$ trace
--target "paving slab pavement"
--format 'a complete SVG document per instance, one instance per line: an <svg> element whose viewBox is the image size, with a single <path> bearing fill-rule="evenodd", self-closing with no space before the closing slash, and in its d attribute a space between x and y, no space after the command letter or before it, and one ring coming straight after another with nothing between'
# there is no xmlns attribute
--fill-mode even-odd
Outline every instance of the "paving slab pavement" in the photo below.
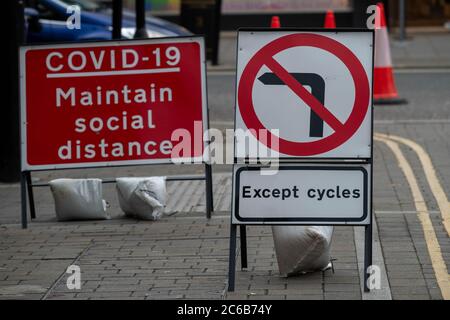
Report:
<svg viewBox="0 0 450 320"><path fill-rule="evenodd" d="M375 143L375 174L374 203L376 220L374 262L381 264L382 290L369 295L363 293L360 271L362 259L360 249L361 228L341 226L335 228L331 251L334 262L334 273L330 270L289 278L280 278L270 227L248 227L248 246L249 268L240 271L239 258L236 274L236 292L227 293L228 249L231 196L231 176L228 170L214 172L215 210L212 220L204 217L204 186L202 182L172 182L168 184L169 200L167 211L173 214L155 222L123 218L115 198L114 185L105 189L105 198L110 200L113 219L106 221L56 222L51 194L48 188L39 188L36 193L38 208L38 218L30 224L29 229L21 230L19 223L18 184L2 184L0 190L1 211L0 238L0 299L256 299L443 299L437 282L424 237L413 203L412 195L393 155L383 143ZM439 124L397 124L387 123L375 125L376 131L410 137L420 141L430 153L442 147L442 143L436 143L436 139L445 139L450 126ZM440 214L424 179L421 167L409 149L403 148L415 169L430 209L430 213L446 264L450 264L449 240L440 220ZM132 168L111 168L112 171L84 173L84 175L125 175L131 172L135 177L162 171L158 167L136 167ZM67 286L67 267L74 264L81 268L81 290L70 290ZM76 176L82 172L72 170L41 173L33 175L40 181L61 176ZM436 170L448 193L449 171L442 165ZM428 130L440 130L439 138L429 134Z"/></svg>

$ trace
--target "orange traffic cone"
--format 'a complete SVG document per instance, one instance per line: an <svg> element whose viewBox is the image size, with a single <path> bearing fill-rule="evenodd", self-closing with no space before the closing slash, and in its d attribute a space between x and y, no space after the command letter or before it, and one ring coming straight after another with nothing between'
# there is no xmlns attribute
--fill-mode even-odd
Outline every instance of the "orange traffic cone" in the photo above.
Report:
<svg viewBox="0 0 450 320"><path fill-rule="evenodd" d="M398 94L394 79L388 35L383 3L378 3L377 8L375 24L375 56L374 75L373 96L375 104L397 104L404 103L407 101L400 98Z"/></svg>
<svg viewBox="0 0 450 320"><path fill-rule="evenodd" d="M334 14L332 10L328 10L326 13L325 19L324 28L331 29L337 28L336 27L335 18Z"/></svg>
<svg viewBox="0 0 450 320"><path fill-rule="evenodd" d="M272 16L271 23L271 28L280 28L281 26L279 16Z"/></svg>

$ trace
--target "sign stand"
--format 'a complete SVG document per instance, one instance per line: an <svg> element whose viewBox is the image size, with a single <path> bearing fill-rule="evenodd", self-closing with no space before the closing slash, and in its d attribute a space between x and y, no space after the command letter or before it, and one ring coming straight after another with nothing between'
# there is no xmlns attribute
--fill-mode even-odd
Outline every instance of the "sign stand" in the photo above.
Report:
<svg viewBox="0 0 450 320"><path fill-rule="evenodd" d="M26 192L27 185L26 180L27 182L27 172L21 172L21 180L20 178L21 186L21 216L22 228L25 229L27 228L27 198L27 190ZM31 218L33 218L33 213L31 213Z"/></svg>
<svg viewBox="0 0 450 320"><path fill-rule="evenodd" d="M248 266L246 225L242 224L237 224L231 222L230 228L229 261L228 286L228 291L232 293L235 289L236 256L237 252L236 244L237 240L237 226L239 225L240 229L240 245L241 265L241 269L246 269ZM367 269L372 265L373 253L373 241L372 218L370 224L365 226L364 227L364 271L363 275L364 283L364 292L369 292L370 290L368 284L370 273Z"/></svg>
<svg viewBox="0 0 450 320"><path fill-rule="evenodd" d="M32 183L31 175L31 171L21 171L21 220L23 229L27 228L28 223L27 214L27 193L28 195L28 201L30 208L30 219L36 219L36 213L33 190L33 187L44 187L49 186L49 183ZM211 215L214 210L213 197L213 186L211 165L205 163L205 176L168 176L165 181L170 181L205 180L205 187L206 191L205 195L206 205L206 218L210 220ZM114 177L109 179L103 179L101 183L115 183Z"/></svg>
<svg viewBox="0 0 450 320"><path fill-rule="evenodd" d="M204 164L204 175L167 176L166 181L187 180L205 180L206 196L206 218L210 218L213 211L213 192L212 169L209 163L210 155L205 153L208 141L209 118L207 102L205 45L203 36L189 36L146 39L24 46L20 48L21 130L21 157L22 161L21 178L21 213L22 227L27 228L27 192L31 219L36 217L33 187L49 187L49 183L33 183L31 177L33 171L161 164ZM103 179L101 183L116 183L116 178Z"/></svg>
<svg viewBox="0 0 450 320"><path fill-rule="evenodd" d="M372 232L372 220L370 224L370 225L365 226L365 239L364 260L364 289L365 293L370 291L368 284L369 276L370 278L369 268L372 264L373 255L372 250L373 250L372 246L373 242Z"/></svg>
<svg viewBox="0 0 450 320"><path fill-rule="evenodd" d="M231 223L230 228L230 249L229 260L228 291L234 291L235 283L236 256L236 252L237 224ZM241 268L245 270L248 266L247 251L246 226L245 225L240 225L240 239L241 261Z"/></svg>
<svg viewBox="0 0 450 320"><path fill-rule="evenodd" d="M230 251L228 271L228 291L233 292L235 286L236 264L236 234L237 224L231 224L230 229ZM372 264L372 225L364 226L364 270L366 270L364 273L364 292L369 292L368 279L369 281L370 274L367 270ZM246 270L247 266L247 237L246 232L245 225L241 225L240 228L241 255L241 268Z"/></svg>
<svg viewBox="0 0 450 320"><path fill-rule="evenodd" d="M236 259L236 252L237 224L230 224L230 246L228 284L228 291L232 293L235 289L235 281ZM364 227L365 236L364 253L364 270L366 270L364 273L364 291L369 293L368 279L369 281L370 274L367 270L372 264L373 255L372 248L373 239L372 236L372 224ZM248 268L246 229L245 225L240 225L240 244L241 264L241 268L244 269Z"/></svg>
<svg viewBox="0 0 450 320"><path fill-rule="evenodd" d="M291 29L243 28L238 30L235 130L249 130L249 139L234 139L235 155L233 170L233 190L230 232L229 273L228 291L235 291L235 280L237 245L237 226L239 226L241 267L247 268L247 250L246 225L279 225L302 226L311 225L364 227L364 292L370 291L372 256L373 124L372 91L374 51L374 31L362 29ZM260 174L263 159L279 161L278 172L272 177ZM258 155L248 154L252 140L257 143ZM255 164L247 164L249 159L256 160ZM273 128L279 129L277 133L271 132ZM274 137L278 142L272 145ZM319 200L318 189L322 192Z"/></svg>

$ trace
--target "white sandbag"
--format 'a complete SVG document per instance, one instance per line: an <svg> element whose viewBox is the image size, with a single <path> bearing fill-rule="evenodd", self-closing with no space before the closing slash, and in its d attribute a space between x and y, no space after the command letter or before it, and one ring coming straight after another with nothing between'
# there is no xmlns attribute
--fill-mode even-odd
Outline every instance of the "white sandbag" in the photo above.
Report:
<svg viewBox="0 0 450 320"><path fill-rule="evenodd" d="M106 212L106 203L102 198L102 181L99 179L56 179L49 182L50 187L54 198L56 215L59 221L74 220L108 219L111 217Z"/></svg>
<svg viewBox="0 0 450 320"><path fill-rule="evenodd" d="M167 198L166 187L166 177L149 177L147 178L117 178L116 183L120 207L126 215L140 219L149 220L156 220L160 218L163 213Z"/></svg>
<svg viewBox="0 0 450 320"><path fill-rule="evenodd" d="M272 229L274 240L277 259L280 273L284 276L288 276L325 269L330 265L330 248L333 230L333 227L327 226L273 226Z"/></svg>

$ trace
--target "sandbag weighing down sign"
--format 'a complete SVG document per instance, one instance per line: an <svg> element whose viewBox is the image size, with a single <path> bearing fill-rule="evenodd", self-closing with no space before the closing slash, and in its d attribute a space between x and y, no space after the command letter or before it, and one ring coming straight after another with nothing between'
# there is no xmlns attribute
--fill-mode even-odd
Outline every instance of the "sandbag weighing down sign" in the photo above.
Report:
<svg viewBox="0 0 450 320"><path fill-rule="evenodd" d="M235 152L237 158L254 158L248 146L257 145L262 158L332 158L367 159L372 157L372 103L371 98L373 59L373 33L353 31L267 31L244 30L239 31L238 46L236 110L235 125L236 129L251 130L250 144L244 139L236 139ZM266 133L272 129L280 130L278 133Z"/></svg>
<svg viewBox="0 0 450 320"><path fill-rule="evenodd" d="M189 37L136 40L43 45L22 47L20 56L21 80L22 170L42 170L46 169L163 163L170 163L174 160L202 162L204 149L203 132L208 128L204 44L203 37ZM184 152L172 152L177 142L172 140L172 134L177 130L190 132L192 147Z"/></svg>

